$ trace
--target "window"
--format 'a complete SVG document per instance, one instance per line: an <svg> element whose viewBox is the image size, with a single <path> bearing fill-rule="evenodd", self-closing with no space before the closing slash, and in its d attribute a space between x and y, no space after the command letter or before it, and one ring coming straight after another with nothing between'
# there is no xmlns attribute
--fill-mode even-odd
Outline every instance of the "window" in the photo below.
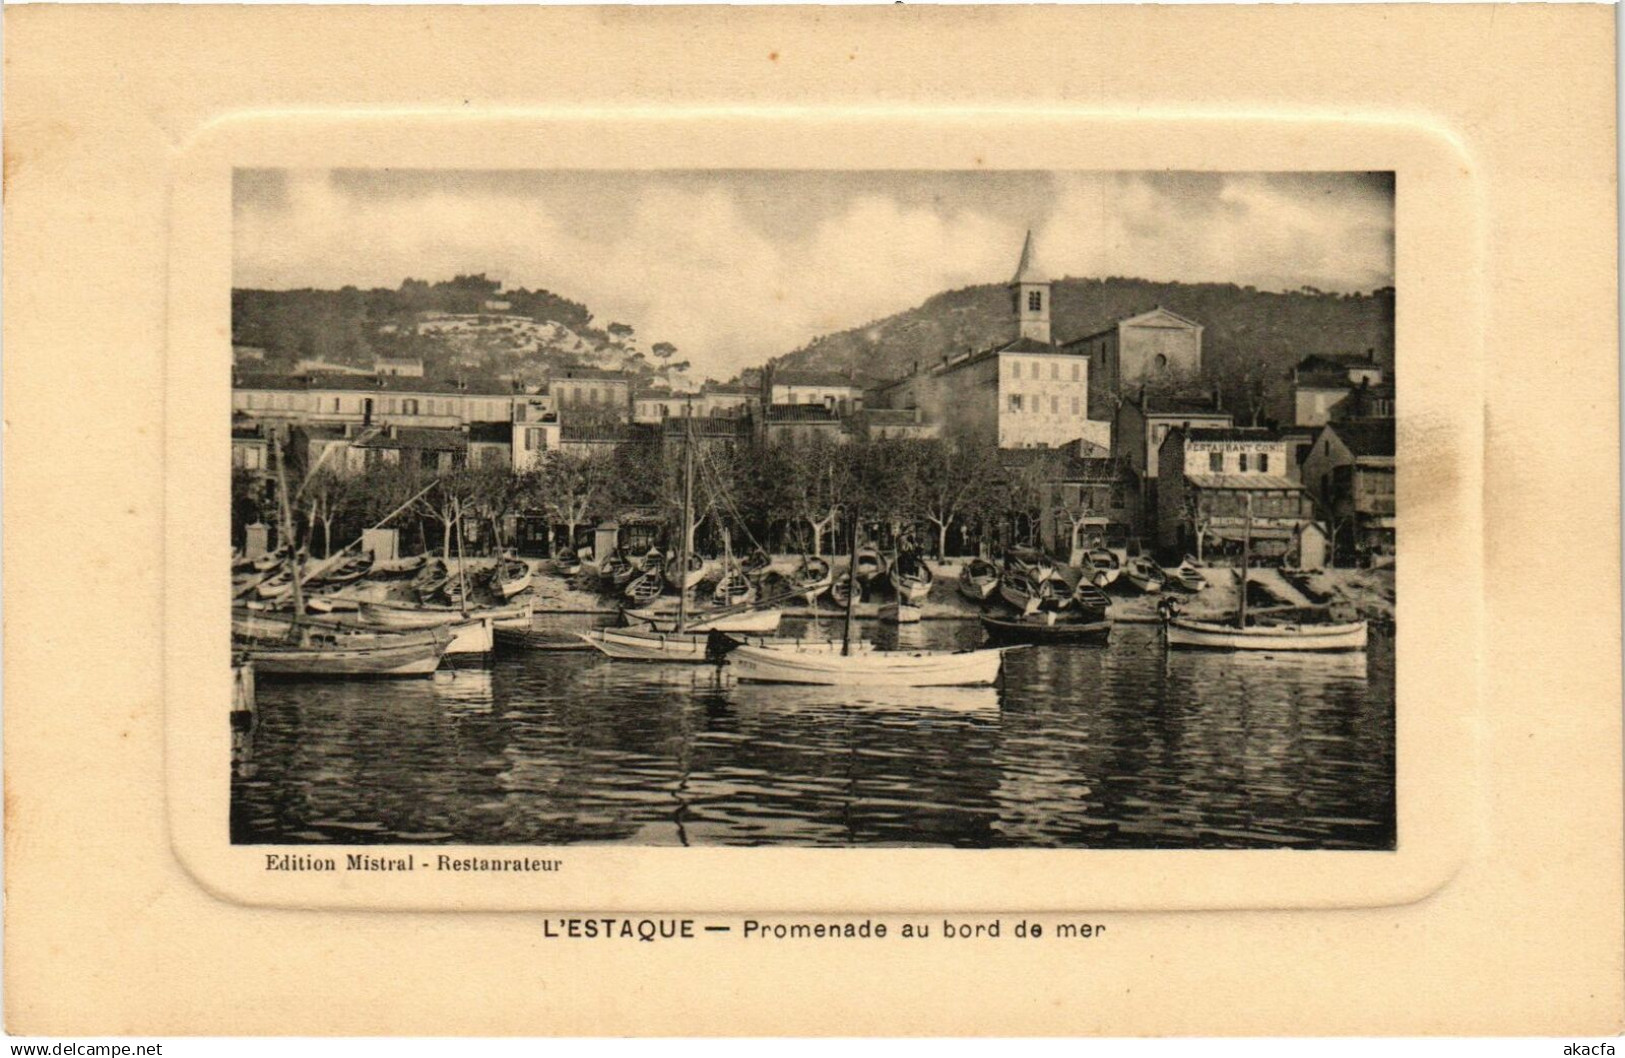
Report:
<svg viewBox="0 0 1625 1058"><path fill-rule="evenodd" d="M1010 394L1009 399L1009 410L1013 412L1021 412L1023 403L1022 395L1018 394Z"/></svg>
<svg viewBox="0 0 1625 1058"><path fill-rule="evenodd" d="M333 404L332 411L336 413L341 410L341 403L340 398L336 397L333 400Z"/></svg>
<svg viewBox="0 0 1625 1058"><path fill-rule="evenodd" d="M1012 370L1011 377L1014 379L1021 379L1021 365L1019 361L1013 361L1011 366Z"/></svg>
<svg viewBox="0 0 1625 1058"><path fill-rule="evenodd" d="M1060 406L1059 397L1052 397L1051 402L1051 414L1059 414Z"/></svg>
<svg viewBox="0 0 1625 1058"><path fill-rule="evenodd" d="M1071 399L1071 414L1076 417L1080 412L1080 398L1074 395Z"/></svg>
<svg viewBox="0 0 1625 1058"><path fill-rule="evenodd" d="M1153 361L1155 369L1160 372L1166 369L1168 363L1166 355L1161 354L1157 354Z"/></svg>
<svg viewBox="0 0 1625 1058"><path fill-rule="evenodd" d="M1052 381L1059 379L1059 364L1052 362L1050 366L1050 377Z"/></svg>
<svg viewBox="0 0 1625 1058"><path fill-rule="evenodd" d="M416 399L403 399L403 413L409 415L417 415L419 411L419 401Z"/></svg>
<svg viewBox="0 0 1625 1058"><path fill-rule="evenodd" d="M1042 292L1034 290L1029 292L1028 297L1028 310L1035 312L1042 311Z"/></svg>
<svg viewBox="0 0 1625 1058"><path fill-rule="evenodd" d="M1329 439L1323 441L1323 456L1329 456Z"/></svg>
<svg viewBox="0 0 1625 1058"><path fill-rule="evenodd" d="M1218 451L1209 452L1209 469L1211 473L1222 473L1224 466L1224 460L1223 453Z"/></svg>
<svg viewBox="0 0 1625 1058"><path fill-rule="evenodd" d="M1267 452L1258 454L1258 466L1257 468L1260 473L1268 473L1269 468Z"/></svg>
<svg viewBox="0 0 1625 1058"><path fill-rule="evenodd" d="M1080 381L1080 364L1074 362L1071 366L1071 379L1074 383Z"/></svg>
<svg viewBox="0 0 1625 1058"><path fill-rule="evenodd" d="M1249 455L1244 452L1239 455L1239 468L1240 472L1245 473L1249 471Z"/></svg>

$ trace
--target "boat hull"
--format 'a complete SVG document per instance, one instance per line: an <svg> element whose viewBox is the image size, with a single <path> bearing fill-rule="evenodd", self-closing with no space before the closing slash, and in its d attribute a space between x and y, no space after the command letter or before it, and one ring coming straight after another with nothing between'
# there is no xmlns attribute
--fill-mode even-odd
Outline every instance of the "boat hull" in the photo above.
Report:
<svg viewBox="0 0 1625 1058"><path fill-rule="evenodd" d="M1112 623L1108 620L1092 621L1081 621L1073 619L1053 619L1057 616L1052 613L1038 617L1015 620L1004 620L983 616L981 625L991 638L1008 642L1048 643L1103 642L1109 637Z"/></svg>
<svg viewBox="0 0 1625 1058"><path fill-rule="evenodd" d="M995 683L1001 670L1003 654L999 649L961 652L918 652L874 651L842 656L838 650L814 652L790 647L746 645L739 646L727 656L729 667L740 680L750 682L808 684L827 686L888 686L905 687L989 685Z"/></svg>
<svg viewBox="0 0 1625 1058"><path fill-rule="evenodd" d="M1168 646L1175 647L1235 651L1239 650L1281 652L1344 652L1363 651L1367 644L1367 623L1362 621L1347 624L1319 625L1252 626L1245 628L1173 617L1165 626Z"/></svg>
<svg viewBox="0 0 1625 1058"><path fill-rule="evenodd" d="M762 610L732 614L711 618L701 614L691 615L686 628L692 632L726 631L771 634L778 630L782 617L782 610ZM659 632L670 633L675 632L677 617L675 613L643 610L626 610L622 613L630 620Z"/></svg>
<svg viewBox="0 0 1625 1058"><path fill-rule="evenodd" d="M621 629L599 629L590 632L578 633L579 638L602 653L616 660L702 664L714 663L715 659L709 655L710 633L661 633L652 631Z"/></svg>
<svg viewBox="0 0 1625 1058"><path fill-rule="evenodd" d="M442 651L437 643L409 643L396 646L325 649L279 648L254 648L246 652L258 678L274 678L422 677L432 674L439 666Z"/></svg>

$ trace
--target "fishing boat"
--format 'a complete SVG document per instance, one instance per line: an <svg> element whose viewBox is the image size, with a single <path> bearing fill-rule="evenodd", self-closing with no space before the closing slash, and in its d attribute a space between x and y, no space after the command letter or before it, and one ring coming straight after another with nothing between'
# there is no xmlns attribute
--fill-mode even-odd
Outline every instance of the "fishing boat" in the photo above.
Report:
<svg viewBox="0 0 1625 1058"><path fill-rule="evenodd" d="M855 571L857 581L866 589L870 582L886 573L887 565L885 560L878 550L871 547L865 547L857 551L850 568Z"/></svg>
<svg viewBox="0 0 1625 1058"><path fill-rule="evenodd" d="M261 572L267 572L284 563L287 557L287 550L285 546L262 554L251 561L251 565L254 570Z"/></svg>
<svg viewBox="0 0 1625 1058"><path fill-rule="evenodd" d="M305 582L322 586L337 586L355 582L369 575L374 567L373 555L369 552L329 561L317 572Z"/></svg>
<svg viewBox="0 0 1625 1058"><path fill-rule="evenodd" d="M529 563L515 557L505 557L498 561L490 576L489 581L492 588L501 598L508 599L526 590L531 586L533 573Z"/></svg>
<svg viewBox="0 0 1625 1058"><path fill-rule="evenodd" d="M498 626L494 631L496 648L504 650L566 651L588 651L593 649L575 633L564 633L527 627L521 628Z"/></svg>
<svg viewBox="0 0 1625 1058"><path fill-rule="evenodd" d="M845 623L838 650L829 642L770 641L738 644L726 657L730 669L743 682L807 684L826 686L908 687L986 685L996 682L1002 666L1004 648L963 651L882 651L855 649L856 593L848 592ZM859 569L858 522L854 516L852 569Z"/></svg>
<svg viewBox="0 0 1625 1058"><path fill-rule="evenodd" d="M831 580L828 587L827 592L832 602L842 609L846 608L852 596L852 577L847 573L842 573ZM863 592L861 582L858 588L858 594L861 599Z"/></svg>
<svg viewBox="0 0 1625 1058"><path fill-rule="evenodd" d="M747 605L754 600L756 593L754 582L746 573L743 565L733 559L730 542L725 535L724 558L721 571L712 592L713 605L720 608Z"/></svg>
<svg viewBox="0 0 1625 1058"><path fill-rule="evenodd" d="M386 561L375 561L372 572L373 576L397 576L420 571L428 561L429 556L420 554Z"/></svg>
<svg viewBox="0 0 1625 1058"><path fill-rule="evenodd" d="M726 614L690 613L687 618L686 629L694 633L715 631L770 634L776 632L782 620L782 611L775 609L731 609ZM672 610L624 609L622 613L629 626L670 634L677 630L679 615Z"/></svg>
<svg viewBox="0 0 1625 1058"><path fill-rule="evenodd" d="M615 549L599 566L599 573L602 587L609 591L618 591L623 589L637 572L634 566L619 549Z"/></svg>
<svg viewBox="0 0 1625 1058"><path fill-rule="evenodd" d="M1121 562L1116 553L1106 548L1093 548L1084 553L1083 560L1084 576L1095 586L1101 588L1107 587L1118 579L1121 573Z"/></svg>
<svg viewBox="0 0 1625 1058"><path fill-rule="evenodd" d="M680 592L685 592L696 587L705 576L705 562L699 555L687 552L685 547L685 554L681 556L670 556L665 565L665 575L668 583ZM679 569L687 571L679 577Z"/></svg>
<svg viewBox="0 0 1625 1058"><path fill-rule="evenodd" d="M1054 578L1057 574L1054 562L1047 554L1036 548L1025 546L1017 546L1007 549L1004 563L1006 571L1014 570L1030 574L1037 580L1041 581Z"/></svg>
<svg viewBox="0 0 1625 1058"><path fill-rule="evenodd" d="M525 627L531 622L533 615L533 601L529 599L497 606L479 607L466 610L457 607L378 601L357 601L359 617L368 624L386 628L423 628L457 621L467 617L489 618L495 627Z"/></svg>
<svg viewBox="0 0 1625 1058"><path fill-rule="evenodd" d="M291 594L292 588L292 573L287 569L282 569L266 577L255 586L254 591L258 598L265 600L274 600L283 598Z"/></svg>
<svg viewBox="0 0 1625 1058"><path fill-rule="evenodd" d="M999 592L1004 601L1019 612L1030 613L1042 609L1053 609L1066 605L1072 593L1058 576L1040 577L1027 569L1012 566L1006 568L999 581Z"/></svg>
<svg viewBox="0 0 1625 1058"><path fill-rule="evenodd" d="M754 581L765 575L772 563L771 555L764 548L756 547L741 561L741 568L745 575Z"/></svg>
<svg viewBox="0 0 1625 1058"><path fill-rule="evenodd" d="M1110 596L1081 576L1072 593L1072 603L1074 608L1082 612L1103 614L1110 608L1112 601Z"/></svg>
<svg viewBox="0 0 1625 1058"><path fill-rule="evenodd" d="M580 555L573 549L567 548L559 553L554 559L553 568L557 575L568 578L576 576L581 572L582 562Z"/></svg>
<svg viewBox="0 0 1625 1058"><path fill-rule="evenodd" d="M1180 566L1168 572L1168 585L1190 593L1198 592L1207 586L1207 582L1203 574L1187 558Z"/></svg>
<svg viewBox="0 0 1625 1058"><path fill-rule="evenodd" d="M1284 652L1362 652L1367 646L1368 625L1365 620L1318 623L1287 622L1250 624L1248 617L1248 577L1252 515L1251 495L1247 501L1242 557L1238 588L1239 600L1235 624L1197 620L1177 615L1178 604L1170 600L1163 604L1165 642L1170 647L1239 651Z"/></svg>
<svg viewBox="0 0 1625 1058"><path fill-rule="evenodd" d="M918 554L912 551L900 551L889 568L888 576L900 603L917 607L927 599L934 582L934 575L929 566Z"/></svg>
<svg viewBox="0 0 1625 1058"><path fill-rule="evenodd" d="M805 555L790 576L789 580L794 589L801 593L807 605L812 606L816 604L817 596L831 586L832 582L830 563L818 555Z"/></svg>
<svg viewBox="0 0 1625 1058"><path fill-rule="evenodd" d="M1161 591L1167 579L1162 569L1149 559L1144 557L1139 557L1130 560L1124 567L1123 578L1140 591L1147 594L1154 594Z"/></svg>
<svg viewBox="0 0 1625 1058"><path fill-rule="evenodd" d="M439 597L453 608L463 609L467 606L470 593L465 577L460 570L458 574L451 575L440 588Z"/></svg>
<svg viewBox="0 0 1625 1058"><path fill-rule="evenodd" d="M970 559L961 570L958 583L958 591L964 598L977 603L985 602L999 587L1000 572L998 566L989 560L977 557Z"/></svg>
<svg viewBox="0 0 1625 1058"><path fill-rule="evenodd" d="M984 614L981 618L982 627L991 639L1007 642L1047 643L1100 642L1108 637L1113 622L1067 611L1044 611L1014 618Z"/></svg>
<svg viewBox="0 0 1625 1058"><path fill-rule="evenodd" d="M427 560L412 582L412 588L420 600L426 601L439 593L450 577L448 566L442 558Z"/></svg>
<svg viewBox="0 0 1625 1058"><path fill-rule="evenodd" d="M371 676L386 677L429 676L439 667L443 652L435 643L401 643L363 646L352 644L305 646L296 643L259 644L246 651L257 675L263 678L286 677L316 678L321 677L349 678Z"/></svg>
<svg viewBox="0 0 1625 1058"><path fill-rule="evenodd" d="M664 594L665 584L663 573L657 570L640 573L626 585L624 593L628 599L640 605L646 605Z"/></svg>

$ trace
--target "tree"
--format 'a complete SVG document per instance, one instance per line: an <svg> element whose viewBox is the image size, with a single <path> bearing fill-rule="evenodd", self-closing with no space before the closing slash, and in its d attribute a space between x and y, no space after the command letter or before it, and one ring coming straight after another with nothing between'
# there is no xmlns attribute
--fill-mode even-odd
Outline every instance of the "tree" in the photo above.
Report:
<svg viewBox="0 0 1625 1058"><path fill-rule="evenodd" d="M537 490L532 479L538 476L535 472L518 473L506 465L484 465L469 470L469 508L473 515L490 523L494 542L499 551L507 547L502 525L508 515L516 513L525 506L526 498Z"/></svg>
<svg viewBox="0 0 1625 1058"><path fill-rule="evenodd" d="M1029 454L1046 455L1040 450L1029 450L1021 453L1010 453L1021 458L1001 460L1000 479L992 493L1001 513L1019 522L1025 520L1026 543L1035 544L1047 492L1052 481L1045 460L1041 458L1029 458Z"/></svg>
<svg viewBox="0 0 1625 1058"><path fill-rule="evenodd" d="M967 442L957 444L935 439L909 443L912 485L910 500L918 516L932 523L937 528L937 557L946 558L947 535L951 525L974 506L996 476L995 450L986 445Z"/></svg>
<svg viewBox="0 0 1625 1058"><path fill-rule="evenodd" d="M664 359L668 359L677 352L677 348L673 343L662 341L656 342L651 346L651 351L657 358Z"/></svg>
<svg viewBox="0 0 1625 1058"><path fill-rule="evenodd" d="M835 526L839 508L850 494L851 464L839 445L819 435L798 444L787 440L771 446L767 454L778 481L777 504L791 518L807 526L811 533L812 554L822 554L824 534Z"/></svg>
<svg viewBox="0 0 1625 1058"><path fill-rule="evenodd" d="M567 527L566 547L574 549L577 530L595 510L599 509L610 494L614 462L612 453L559 451L550 453L536 482L540 487L540 505L552 520Z"/></svg>
<svg viewBox="0 0 1625 1058"><path fill-rule="evenodd" d="M316 524L320 523L323 530L323 542L322 553L324 557L331 555L332 527L335 522L360 504L361 492L355 479L339 474L331 467L319 466L304 482L298 493L300 511L308 523L305 547L309 549Z"/></svg>

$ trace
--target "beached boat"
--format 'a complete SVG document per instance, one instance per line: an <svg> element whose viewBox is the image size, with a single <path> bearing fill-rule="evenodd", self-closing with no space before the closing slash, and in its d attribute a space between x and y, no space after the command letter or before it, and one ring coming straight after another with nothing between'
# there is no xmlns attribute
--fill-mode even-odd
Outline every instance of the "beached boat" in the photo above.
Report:
<svg viewBox="0 0 1625 1058"><path fill-rule="evenodd" d="M529 563L517 558L504 558L498 561L490 576L489 581L492 588L501 598L508 599L526 590L531 586L533 573Z"/></svg>
<svg viewBox="0 0 1625 1058"><path fill-rule="evenodd" d="M286 547L280 547L274 550L263 553L251 560L251 568L260 572L267 572L286 562L287 552Z"/></svg>
<svg viewBox="0 0 1625 1058"><path fill-rule="evenodd" d="M606 591L620 591L629 583L637 571L633 564L618 548L607 556L599 566L599 572L602 589Z"/></svg>
<svg viewBox="0 0 1625 1058"><path fill-rule="evenodd" d="M990 638L1006 642L1056 643L1104 641L1108 636L1111 628L1111 621L1063 611L1043 611L1038 613L1016 617L1001 617L984 614L981 619L982 626Z"/></svg>
<svg viewBox="0 0 1625 1058"><path fill-rule="evenodd" d="M831 580L828 587L827 592L831 601L841 608L846 608L852 595L852 579L848 573L842 573ZM858 588L858 595L861 601L863 593L861 582Z"/></svg>
<svg viewBox="0 0 1625 1058"><path fill-rule="evenodd" d="M292 588L292 576L288 569L283 569L266 577L255 586L254 591L257 597L263 600L271 600L280 599L290 595Z"/></svg>
<svg viewBox="0 0 1625 1058"><path fill-rule="evenodd" d="M1111 606L1112 600L1102 589L1089 582L1086 571L1074 587L1071 598L1074 608L1086 613L1104 614Z"/></svg>
<svg viewBox="0 0 1625 1058"><path fill-rule="evenodd" d="M1154 594L1161 591L1166 581L1166 574L1153 562L1143 556L1131 560L1124 566L1123 579L1145 594Z"/></svg>
<svg viewBox="0 0 1625 1058"><path fill-rule="evenodd" d="M1067 604L1071 594L1064 581L1055 576L1040 577L1026 569L1008 566L999 581L999 592L1004 601L1019 612L1028 613L1043 609L1054 609Z"/></svg>
<svg viewBox="0 0 1625 1058"><path fill-rule="evenodd" d="M1118 579L1121 573L1121 561L1115 552L1105 548L1093 548L1084 553L1082 566L1084 577L1095 586L1101 588L1107 587Z"/></svg>
<svg viewBox="0 0 1625 1058"><path fill-rule="evenodd" d="M420 600L426 601L439 593L451 575L444 559L435 558L426 561L413 579L411 587Z"/></svg>
<svg viewBox="0 0 1625 1058"><path fill-rule="evenodd" d="M917 553L910 551L900 551L888 570L888 577L899 601L904 604L917 607L926 600L934 583L934 575L929 566Z"/></svg>
<svg viewBox="0 0 1625 1058"><path fill-rule="evenodd" d="M663 574L659 571L648 571L636 575L625 588L624 593L627 598L639 605L645 605L660 597L665 591L665 582Z"/></svg>
<svg viewBox="0 0 1625 1058"><path fill-rule="evenodd" d="M756 547L741 560L741 568L745 575L754 581L765 575L772 563L771 555L764 548Z"/></svg>
<svg viewBox="0 0 1625 1058"><path fill-rule="evenodd" d="M355 582L369 575L375 566L371 552L330 560L311 576L306 578L306 583L324 587L333 587Z"/></svg>
<svg viewBox="0 0 1625 1058"><path fill-rule="evenodd" d="M818 595L829 588L832 582L830 563L819 556L808 555L803 557L798 565L791 574L789 580L795 590L800 592L808 606L814 606Z"/></svg>
<svg viewBox="0 0 1625 1058"><path fill-rule="evenodd" d="M553 571L559 576L568 578L578 575L582 568L582 561L578 553L572 549L566 549L555 556L553 563Z"/></svg>
<svg viewBox="0 0 1625 1058"><path fill-rule="evenodd" d="M964 564L959 577L958 586L959 593L968 600L979 603L985 601L998 589L1000 576L999 568L991 561L981 558L972 558Z"/></svg>
<svg viewBox="0 0 1625 1058"><path fill-rule="evenodd" d="M1168 586L1192 593L1200 591L1207 586L1207 582L1203 574L1188 559L1178 567L1168 572Z"/></svg>
<svg viewBox="0 0 1625 1058"><path fill-rule="evenodd" d="M1016 546L1008 549L1005 556L1004 566L1006 571L1014 570L1027 573L1039 581L1048 580L1057 576L1054 560L1044 552L1036 548L1024 546Z"/></svg>
<svg viewBox="0 0 1625 1058"><path fill-rule="evenodd" d="M746 605L753 601L756 593L754 585L739 565L725 565L712 594L712 603L718 607L728 607Z"/></svg>
<svg viewBox="0 0 1625 1058"><path fill-rule="evenodd" d="M665 566L666 581L676 590L687 591L697 586L704 578L706 569L704 560L698 555L690 553L686 557L669 556ZM679 576L679 571L685 567L687 572Z"/></svg>
<svg viewBox="0 0 1625 1058"><path fill-rule="evenodd" d="M865 547L858 550L849 568L855 571L858 582L866 589L870 582L886 573L887 567L886 561L879 551L871 547Z"/></svg>

